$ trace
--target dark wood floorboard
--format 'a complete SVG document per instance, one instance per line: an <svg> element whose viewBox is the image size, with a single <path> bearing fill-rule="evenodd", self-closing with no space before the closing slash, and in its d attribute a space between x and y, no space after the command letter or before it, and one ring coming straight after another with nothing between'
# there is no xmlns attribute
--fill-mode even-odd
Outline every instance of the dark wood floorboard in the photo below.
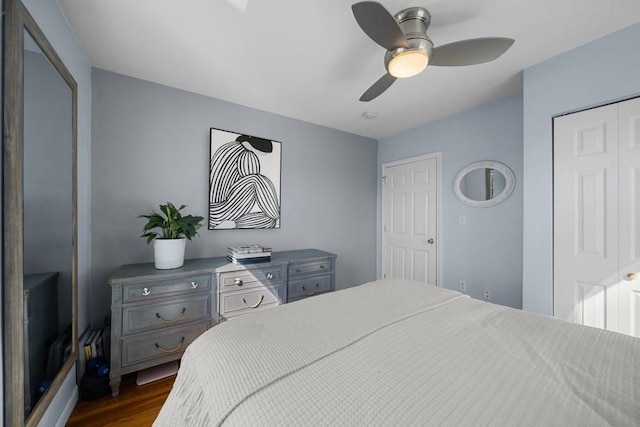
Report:
<svg viewBox="0 0 640 427"><path fill-rule="evenodd" d="M115 398L109 396L90 402L78 401L67 423L67 427L91 427L120 426L143 427L152 425L168 395L175 379L175 375L140 386L136 385L136 373L123 376L119 396Z"/></svg>

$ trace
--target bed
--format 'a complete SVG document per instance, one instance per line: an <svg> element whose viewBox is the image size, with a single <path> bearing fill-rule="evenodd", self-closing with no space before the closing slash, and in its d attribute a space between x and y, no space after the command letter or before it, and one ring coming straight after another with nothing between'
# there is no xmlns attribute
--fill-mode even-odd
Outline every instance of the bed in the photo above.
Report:
<svg viewBox="0 0 640 427"><path fill-rule="evenodd" d="M475 300L457 292L406 280L381 280L233 319L212 328L187 347L174 386L153 426L292 426L315 425L352 426L394 425L475 426L640 426L640 339Z"/></svg>

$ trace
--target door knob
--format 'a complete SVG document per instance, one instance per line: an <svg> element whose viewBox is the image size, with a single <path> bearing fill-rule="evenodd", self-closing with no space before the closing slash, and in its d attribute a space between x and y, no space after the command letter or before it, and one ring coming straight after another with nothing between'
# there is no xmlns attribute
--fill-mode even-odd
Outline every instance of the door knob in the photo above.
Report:
<svg viewBox="0 0 640 427"><path fill-rule="evenodd" d="M636 280L638 277L639 276L635 273L629 273L625 275L625 280L630 281Z"/></svg>
<svg viewBox="0 0 640 427"><path fill-rule="evenodd" d="M435 242L433 238L429 238L427 241L428 244L434 244L434 242Z"/></svg>

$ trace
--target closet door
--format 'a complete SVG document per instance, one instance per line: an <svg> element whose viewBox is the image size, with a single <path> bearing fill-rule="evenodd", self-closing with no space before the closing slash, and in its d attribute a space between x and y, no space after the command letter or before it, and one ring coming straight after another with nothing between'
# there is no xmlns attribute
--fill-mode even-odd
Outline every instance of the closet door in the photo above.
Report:
<svg viewBox="0 0 640 427"><path fill-rule="evenodd" d="M613 330L618 330L618 158L617 105L611 105L555 118L554 123L554 316L580 324Z"/></svg>
<svg viewBox="0 0 640 427"><path fill-rule="evenodd" d="M620 160L619 171L620 175L619 184L619 205L620 249L619 253L620 265L620 310L619 331L626 334L640 337L640 97L619 104L618 114L619 120Z"/></svg>
<svg viewBox="0 0 640 427"><path fill-rule="evenodd" d="M554 315L568 321L636 336L640 336L640 98L556 118L554 122Z"/></svg>

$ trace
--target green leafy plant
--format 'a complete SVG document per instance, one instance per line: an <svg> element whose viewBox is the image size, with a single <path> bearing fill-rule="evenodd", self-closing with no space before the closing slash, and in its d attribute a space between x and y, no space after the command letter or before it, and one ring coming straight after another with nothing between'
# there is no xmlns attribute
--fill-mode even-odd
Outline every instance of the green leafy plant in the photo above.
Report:
<svg viewBox="0 0 640 427"><path fill-rule="evenodd" d="M197 230L203 225L199 223L205 219L201 216L185 215L183 216L180 211L186 207L186 205L182 205L177 209L174 204L167 202L168 203L159 205L161 213L154 211L146 215L139 215L138 218L146 218L148 221L144 228L141 237L145 237L148 244L155 239L177 239L185 236L189 241L197 234Z"/></svg>

